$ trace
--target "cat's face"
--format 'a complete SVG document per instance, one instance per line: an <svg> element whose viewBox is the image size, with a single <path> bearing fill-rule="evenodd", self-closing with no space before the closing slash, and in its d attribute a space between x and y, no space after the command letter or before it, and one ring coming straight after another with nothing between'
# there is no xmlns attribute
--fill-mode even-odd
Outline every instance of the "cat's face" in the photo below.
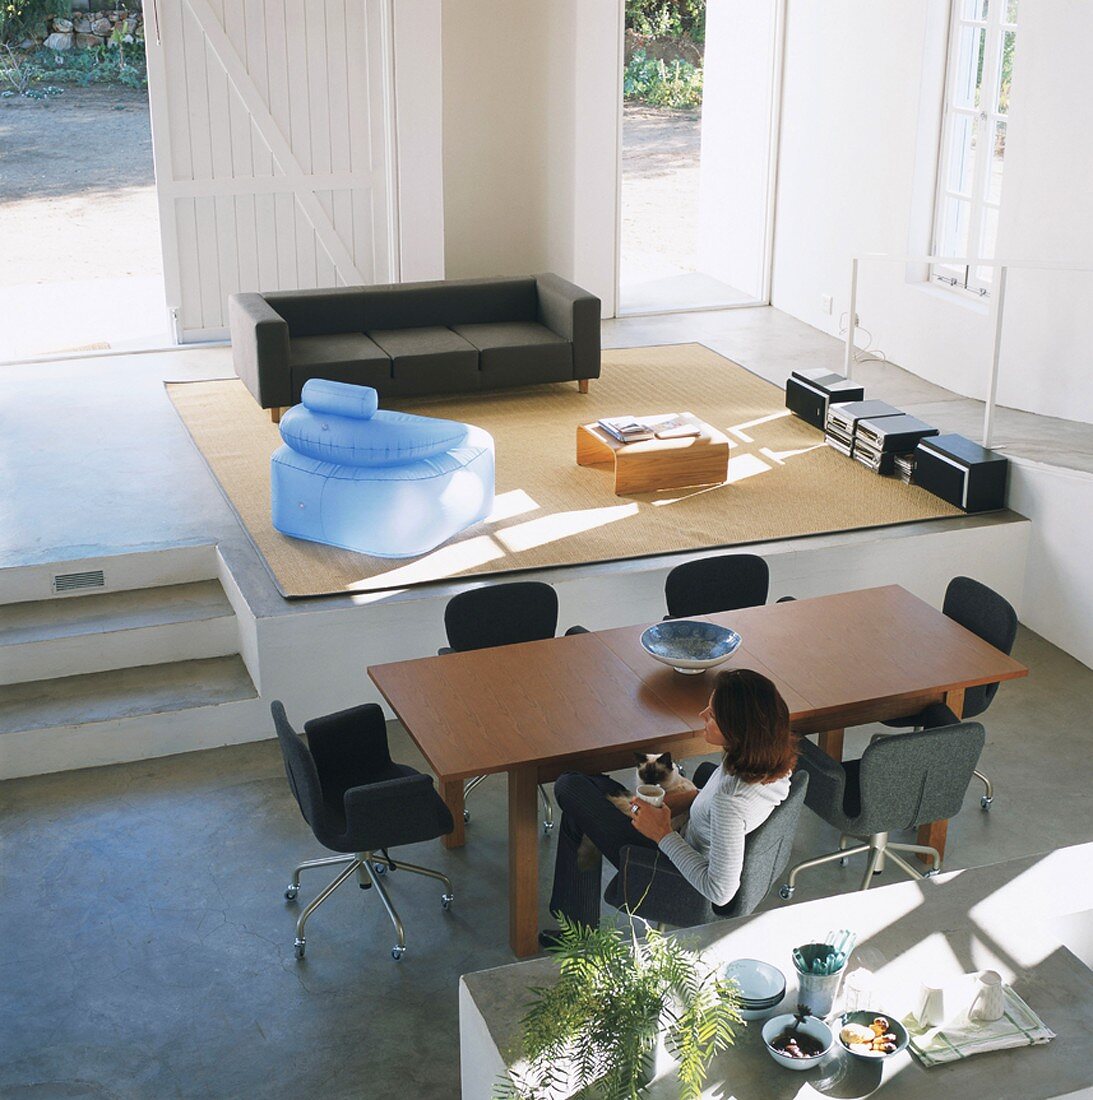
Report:
<svg viewBox="0 0 1093 1100"><path fill-rule="evenodd" d="M638 761L637 774L640 783L664 786L667 779L676 773L677 769L673 761L670 753L654 754L647 754L637 753L636 756Z"/></svg>

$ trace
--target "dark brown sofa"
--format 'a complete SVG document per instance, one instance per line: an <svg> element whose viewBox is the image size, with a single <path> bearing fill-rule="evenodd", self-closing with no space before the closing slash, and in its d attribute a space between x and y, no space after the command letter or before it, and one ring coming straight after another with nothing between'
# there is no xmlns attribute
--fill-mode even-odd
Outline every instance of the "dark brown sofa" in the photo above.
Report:
<svg viewBox="0 0 1093 1100"><path fill-rule="evenodd" d="M229 297L229 320L235 370L260 405L278 421L281 409L299 402L302 385L311 377L373 386L381 397L442 394L552 382L579 381L582 392L600 372L600 300L554 274L541 276L413 283L327 289L236 294Z"/></svg>

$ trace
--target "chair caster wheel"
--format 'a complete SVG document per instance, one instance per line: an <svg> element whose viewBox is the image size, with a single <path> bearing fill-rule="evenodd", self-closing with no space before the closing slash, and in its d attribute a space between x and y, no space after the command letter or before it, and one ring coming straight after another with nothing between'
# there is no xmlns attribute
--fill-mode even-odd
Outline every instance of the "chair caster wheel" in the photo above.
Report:
<svg viewBox="0 0 1093 1100"><path fill-rule="evenodd" d="M554 822L548 822L544 821L542 825L543 836L548 836L552 833L554 826Z"/></svg>
<svg viewBox="0 0 1093 1100"><path fill-rule="evenodd" d="M395 961L399 961L405 952L405 947L395 946L391 952L392 957Z"/></svg>
<svg viewBox="0 0 1093 1100"><path fill-rule="evenodd" d="M382 875L387 872L388 868L385 864L376 862L370 865L372 872L378 875Z"/></svg>
<svg viewBox="0 0 1093 1100"><path fill-rule="evenodd" d="M463 813L463 817L464 823L469 823L471 819L471 815L469 810L464 809Z"/></svg>
<svg viewBox="0 0 1093 1100"><path fill-rule="evenodd" d="M849 860L846 856L839 859L839 866L845 867L849 865Z"/></svg>
<svg viewBox="0 0 1093 1100"><path fill-rule="evenodd" d="M443 911L448 911L451 909L454 899L454 895L450 893L444 893L441 898L441 903Z"/></svg>
<svg viewBox="0 0 1093 1100"><path fill-rule="evenodd" d="M994 799L990 796L985 795L981 797L980 803L983 811L989 811L993 800Z"/></svg>
<svg viewBox="0 0 1093 1100"><path fill-rule="evenodd" d="M296 939L294 942L294 954L296 959L302 959L305 954L305 945L306 941L303 939Z"/></svg>
<svg viewBox="0 0 1093 1100"><path fill-rule="evenodd" d="M295 900L298 897L299 887L291 884L284 892L284 898L289 901Z"/></svg>
<svg viewBox="0 0 1093 1100"><path fill-rule="evenodd" d="M783 884L779 890L779 896L784 900L790 900L793 896L795 891L795 887L790 886L787 884Z"/></svg>

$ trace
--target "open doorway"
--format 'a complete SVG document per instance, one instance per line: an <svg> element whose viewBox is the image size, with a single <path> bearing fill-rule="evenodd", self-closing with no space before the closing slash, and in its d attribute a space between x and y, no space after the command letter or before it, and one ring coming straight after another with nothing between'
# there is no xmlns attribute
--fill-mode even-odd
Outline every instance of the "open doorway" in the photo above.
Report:
<svg viewBox="0 0 1093 1100"><path fill-rule="evenodd" d="M15 0L0 8L0 188L0 318L0 361L74 352L170 345L151 143L142 15L139 0L116 1L105 8L85 0Z"/></svg>
<svg viewBox="0 0 1093 1100"><path fill-rule="evenodd" d="M625 39L622 77L623 107L620 176L619 288L618 311L621 315L763 304L768 296L769 215L778 0L637 0L625 0Z"/></svg>

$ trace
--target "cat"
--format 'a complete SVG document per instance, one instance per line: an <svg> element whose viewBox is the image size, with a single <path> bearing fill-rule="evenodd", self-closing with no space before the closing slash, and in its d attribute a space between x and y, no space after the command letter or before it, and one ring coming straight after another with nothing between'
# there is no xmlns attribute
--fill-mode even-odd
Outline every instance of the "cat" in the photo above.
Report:
<svg viewBox="0 0 1093 1100"><path fill-rule="evenodd" d="M638 762L636 770L636 785L658 785L666 791L695 791L695 785L683 775L673 760L670 752L658 754L634 753ZM582 870L595 869L602 855L586 834L580 841L577 854L578 867ZM608 801L629 818L633 813L631 803L635 796L620 784L616 784L617 790L604 794ZM690 811L684 811L672 817L672 831L680 831L685 827Z"/></svg>

